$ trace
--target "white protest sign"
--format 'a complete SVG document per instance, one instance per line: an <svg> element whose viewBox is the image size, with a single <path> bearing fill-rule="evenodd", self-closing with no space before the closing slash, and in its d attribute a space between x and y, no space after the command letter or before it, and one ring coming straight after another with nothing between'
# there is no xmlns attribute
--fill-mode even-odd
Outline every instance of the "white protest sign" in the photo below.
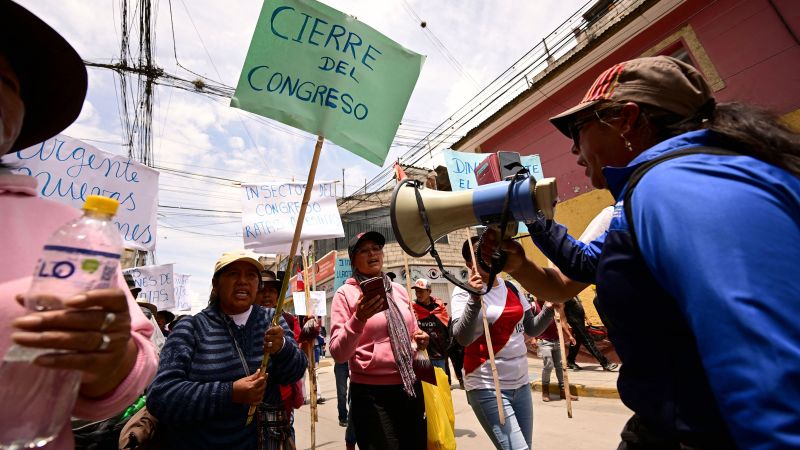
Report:
<svg viewBox="0 0 800 450"><path fill-rule="evenodd" d="M64 135L58 135L41 143L3 157L2 162L11 165L14 171L37 178L39 196L80 208L88 195L104 195L118 200L120 205L114 220L125 242L126 247L149 251L155 251L158 180L159 172L123 156L117 156L103 151L81 141Z"/></svg>
<svg viewBox="0 0 800 450"><path fill-rule="evenodd" d="M182 274L174 273L173 280L175 295L175 303L176 305L174 309L183 311L187 310L191 310L191 306L187 291L189 275L187 274Z"/></svg>
<svg viewBox="0 0 800 450"><path fill-rule="evenodd" d="M176 309L173 269L173 264L164 264L166 265L147 266L137 267L125 270L122 272L131 274L134 280L136 286L142 289L136 300L154 304L159 310Z"/></svg>
<svg viewBox="0 0 800 450"><path fill-rule="evenodd" d="M242 184L242 203L243 238L245 248L265 253L287 253L290 249L305 189L304 183L265 182L253 184ZM344 233L336 201L333 182L323 182L314 185L307 208L300 238L305 241L343 237Z"/></svg>
<svg viewBox="0 0 800 450"><path fill-rule="evenodd" d="M318 316L327 316L326 307L326 291L310 291L310 293L313 315ZM295 315L307 315L305 292L297 292L292 294L293 300Z"/></svg>

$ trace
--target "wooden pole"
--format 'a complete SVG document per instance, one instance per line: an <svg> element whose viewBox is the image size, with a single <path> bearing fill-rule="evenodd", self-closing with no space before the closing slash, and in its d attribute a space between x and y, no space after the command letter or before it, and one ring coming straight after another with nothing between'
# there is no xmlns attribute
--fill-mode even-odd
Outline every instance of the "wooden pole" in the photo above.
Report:
<svg viewBox="0 0 800 450"><path fill-rule="evenodd" d="M566 362L566 358L564 336L562 328L561 317L558 310L554 304L554 313L559 339L559 343L561 354L561 362L564 381L565 389L565 395L568 418L572 418L572 411L570 387L568 373L568 368Z"/></svg>
<svg viewBox="0 0 800 450"><path fill-rule="evenodd" d="M307 351L309 382L310 414L311 436L311 449L315 450L315 425L318 419L317 414L317 403L316 380L314 350L314 344L313 340L308 346ZM302 252L303 271L306 311L306 321L315 321L316 319L312 306L310 291L310 282L307 256L304 248Z"/></svg>
<svg viewBox="0 0 800 450"><path fill-rule="evenodd" d="M410 269L409 264L408 256L404 251L403 253L404 263L404 267L406 275L406 285L409 297L409 299L413 301L414 295L412 295L412 286ZM413 307L412 308L412 314L414 314ZM408 303L411 305L411 302Z"/></svg>
<svg viewBox="0 0 800 450"><path fill-rule="evenodd" d="M501 425L505 425L505 417L502 396L499 381L499 377L495 361L495 357L491 340L490 331L487 317L485 304L483 301L483 297L481 295L481 302L482 318L489 356L491 370L495 387L495 391L498 408L499 421ZM471 237L468 237L468 245L473 261L471 273L475 273L477 270L476 266L475 253L472 242Z"/></svg>
<svg viewBox="0 0 800 450"><path fill-rule="evenodd" d="M307 179L306 187L301 205L290 251L288 255L288 260L286 272L282 281L280 292L272 322L272 326L277 325L282 314L284 301L288 285L288 281L293 267L293 260L296 253L304 221L307 208L313 188L309 188L313 185L321 151L324 141L324 137L318 136ZM265 354L259 369L259 373L265 373L269 358L269 354ZM249 409L246 425L251 423L256 409L256 405L251 405Z"/></svg>

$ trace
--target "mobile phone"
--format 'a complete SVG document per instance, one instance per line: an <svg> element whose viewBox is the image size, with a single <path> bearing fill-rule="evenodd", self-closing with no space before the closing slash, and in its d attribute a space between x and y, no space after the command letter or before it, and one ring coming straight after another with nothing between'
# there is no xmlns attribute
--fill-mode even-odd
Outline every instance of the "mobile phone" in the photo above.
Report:
<svg viewBox="0 0 800 450"><path fill-rule="evenodd" d="M383 301L383 302L380 312L389 308L383 277L375 277L359 283L365 300L373 299L376 295L380 295Z"/></svg>

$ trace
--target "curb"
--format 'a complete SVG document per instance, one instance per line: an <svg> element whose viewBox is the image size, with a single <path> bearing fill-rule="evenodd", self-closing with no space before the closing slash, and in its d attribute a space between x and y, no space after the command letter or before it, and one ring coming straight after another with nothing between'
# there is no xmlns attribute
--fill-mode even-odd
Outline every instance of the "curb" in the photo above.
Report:
<svg viewBox="0 0 800 450"><path fill-rule="evenodd" d="M570 384L570 391L573 395L577 395L579 397L594 397L599 398L620 399L619 394L617 389L612 387L586 386L588 385L578 383L574 384ZM542 382L538 380L530 383L532 391L542 392Z"/></svg>

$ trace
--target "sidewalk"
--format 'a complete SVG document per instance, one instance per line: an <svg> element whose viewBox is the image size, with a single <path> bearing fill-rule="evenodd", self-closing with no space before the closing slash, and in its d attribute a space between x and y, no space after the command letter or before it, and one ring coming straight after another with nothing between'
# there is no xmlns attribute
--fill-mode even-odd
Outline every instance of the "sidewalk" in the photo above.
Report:
<svg viewBox="0 0 800 450"><path fill-rule="evenodd" d="M568 371L571 392L580 397L589 397L618 399L619 396L616 385L619 368L612 372L606 371L596 362L589 363L577 361L582 370L578 371ZM536 392L541 392L542 388L541 378L543 363L541 359L529 354L528 359L529 373L532 389ZM331 357L320 359L319 368L332 367L334 363ZM553 369L550 376L551 386L557 386L557 378Z"/></svg>
<svg viewBox="0 0 800 450"><path fill-rule="evenodd" d="M573 394L582 397L619 398L619 394L617 390L616 384L619 368L612 372L606 371L596 362L592 363L587 363L578 361L578 365L583 369L579 371L568 370L568 375L570 390ZM529 373L531 381L531 386L534 391L541 392L542 388L541 377L543 364L542 360L529 354L528 357ZM557 386L557 380L554 369L550 375L551 393L552 391L552 386Z"/></svg>

